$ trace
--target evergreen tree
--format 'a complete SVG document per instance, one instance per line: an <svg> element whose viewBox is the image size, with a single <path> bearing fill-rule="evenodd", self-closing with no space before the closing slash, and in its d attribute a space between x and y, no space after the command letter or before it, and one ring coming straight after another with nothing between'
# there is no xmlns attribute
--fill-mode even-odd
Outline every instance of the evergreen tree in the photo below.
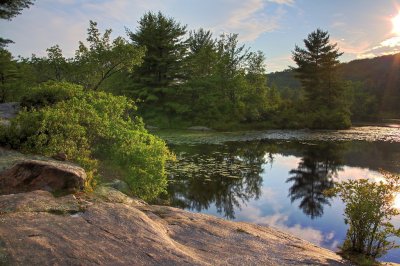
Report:
<svg viewBox="0 0 400 266"><path fill-rule="evenodd" d="M30 0L3 0L1 1L0 2L0 18L9 20L19 14L20 14L23 9L28 7L33 4L34 1Z"/></svg>
<svg viewBox="0 0 400 266"><path fill-rule="evenodd" d="M212 38L212 34L208 29L207 31L201 28L199 30L190 32L188 42L188 53L186 63L186 70L188 78L202 78L210 76L212 74L216 61L217 57L216 48L216 40Z"/></svg>
<svg viewBox="0 0 400 266"><path fill-rule="evenodd" d="M12 83L15 81L18 75L17 67L16 65L16 61L14 61L12 56L10 52L4 49L0 48L0 103L2 103L6 101L10 92Z"/></svg>
<svg viewBox="0 0 400 266"><path fill-rule="evenodd" d="M186 49L186 45L182 38L186 33L186 26L183 26L172 18L168 18L160 12L156 14L148 11L140 20L138 29L134 32L127 30L130 37L134 45L141 46L145 46L147 50L142 64L136 71L135 77L140 84L152 87L159 87L171 85L175 80L180 78L181 74L181 65Z"/></svg>
<svg viewBox="0 0 400 266"><path fill-rule="evenodd" d="M32 0L1 0L0 3L0 19L3 19L10 20L14 17L21 13L21 11L25 8L27 8L34 3L33 2ZM0 37L0 48L4 48L7 44L12 43L14 42L11 40Z"/></svg>
<svg viewBox="0 0 400 266"><path fill-rule="evenodd" d="M329 36L328 32L318 29L310 34L304 41L305 49L296 46L293 52L293 59L298 66L295 70L305 92L306 101L309 126L316 128L337 128L348 127L350 124L349 113L347 105L343 98L344 96L344 89L337 75L337 66L340 64L338 59L343 53L339 52L336 44L331 44L329 40Z"/></svg>

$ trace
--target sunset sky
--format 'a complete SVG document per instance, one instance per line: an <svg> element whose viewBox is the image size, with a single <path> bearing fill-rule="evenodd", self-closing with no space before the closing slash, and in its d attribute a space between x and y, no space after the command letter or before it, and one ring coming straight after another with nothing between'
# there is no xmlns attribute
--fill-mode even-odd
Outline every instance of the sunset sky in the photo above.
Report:
<svg viewBox="0 0 400 266"><path fill-rule="evenodd" d="M36 0L35 4L11 21L2 20L0 24L1 36L12 40L16 43L7 46L14 56L20 55L27 57L33 53L39 56L44 56L46 48L59 43L66 57L71 57L77 48L79 40L85 40L89 20L97 21L101 29L112 28L114 37L120 35L125 37L125 27L134 30L140 17L147 11L160 11L182 23L187 24L189 30L201 27L212 30L216 36L221 33L239 33L240 40L255 50L262 50L267 56L267 72L282 70L295 63L291 60L291 52L296 44L302 44L302 40L312 31L318 28L329 31L332 40L338 43L340 50L345 53L341 58L342 62L358 58L371 57L400 51L400 19L395 19L400 9L400 1L386 0L249 0L91 0L84 1L75 0ZM394 30L393 21L397 21L397 31Z"/></svg>

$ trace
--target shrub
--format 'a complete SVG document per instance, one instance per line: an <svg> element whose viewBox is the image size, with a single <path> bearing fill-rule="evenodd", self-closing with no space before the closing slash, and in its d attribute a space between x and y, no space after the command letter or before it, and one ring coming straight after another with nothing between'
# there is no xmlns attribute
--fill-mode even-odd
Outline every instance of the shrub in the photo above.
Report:
<svg viewBox="0 0 400 266"><path fill-rule="evenodd" d="M344 214L345 218L345 223L349 225L345 241L342 247L343 254L359 254L363 255L367 258L375 259L385 254L388 250L399 247L389 238L395 236L400 237L400 230L395 228L390 221L392 217L400 213L393 205L395 197L400 191L400 176L396 176L385 172L385 181L373 182L366 179L352 180L336 184L336 187L327 193L337 195L343 200L346 205Z"/></svg>
<svg viewBox="0 0 400 266"><path fill-rule="evenodd" d="M41 109L21 112L15 119L11 121L11 125L6 134L7 143L15 148L19 148L25 151L51 156L61 152L66 154L67 158L80 164L93 176L97 168L97 164L107 161L123 171L125 179L134 193L147 200L155 197L165 189L167 181L164 169L165 161L171 157L164 141L150 134L145 130L142 120L134 115L136 108L133 102L122 96L115 96L102 92L90 92L81 94L66 101L59 102L52 106L46 106Z"/></svg>
<svg viewBox="0 0 400 266"><path fill-rule="evenodd" d="M70 99L83 93L83 89L82 86L66 82L61 82L50 81L43 83L38 86L31 89L27 94L23 96L21 102L21 106L29 109L36 108L41 108L45 106L50 106L62 101Z"/></svg>

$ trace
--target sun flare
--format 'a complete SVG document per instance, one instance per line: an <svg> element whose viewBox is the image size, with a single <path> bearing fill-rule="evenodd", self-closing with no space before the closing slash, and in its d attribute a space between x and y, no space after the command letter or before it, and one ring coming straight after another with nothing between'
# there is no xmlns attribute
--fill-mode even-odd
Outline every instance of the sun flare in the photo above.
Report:
<svg viewBox="0 0 400 266"><path fill-rule="evenodd" d="M394 33L400 36L400 11L399 14L393 18L392 19L393 29L393 33Z"/></svg>
<svg viewBox="0 0 400 266"><path fill-rule="evenodd" d="M393 206L394 207L398 209L400 209L400 194L397 194L394 199Z"/></svg>

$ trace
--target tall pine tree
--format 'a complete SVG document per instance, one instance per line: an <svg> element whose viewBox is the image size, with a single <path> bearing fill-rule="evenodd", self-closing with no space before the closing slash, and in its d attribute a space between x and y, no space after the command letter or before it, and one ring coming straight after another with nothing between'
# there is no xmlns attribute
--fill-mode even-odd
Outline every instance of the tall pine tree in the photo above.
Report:
<svg viewBox="0 0 400 266"><path fill-rule="evenodd" d="M305 49L296 45L293 55L293 59L299 67L295 68L297 76L300 80L305 93L307 121L310 128L344 128L350 126L350 114L348 110L347 102L344 98L344 87L339 78L337 72L337 67L340 63L338 59L343 53L339 52L336 44L330 44L329 36L328 32L318 29L310 34L304 41Z"/></svg>
<svg viewBox="0 0 400 266"><path fill-rule="evenodd" d="M186 33L186 26L183 26L172 18L168 18L160 12L157 14L148 12L140 19L138 28L135 33L128 30L128 34L135 45L140 46L144 46L147 50L142 64L136 71L135 77L140 84L152 87L157 87L168 86L181 76L181 62L186 51L186 45L182 38Z"/></svg>

